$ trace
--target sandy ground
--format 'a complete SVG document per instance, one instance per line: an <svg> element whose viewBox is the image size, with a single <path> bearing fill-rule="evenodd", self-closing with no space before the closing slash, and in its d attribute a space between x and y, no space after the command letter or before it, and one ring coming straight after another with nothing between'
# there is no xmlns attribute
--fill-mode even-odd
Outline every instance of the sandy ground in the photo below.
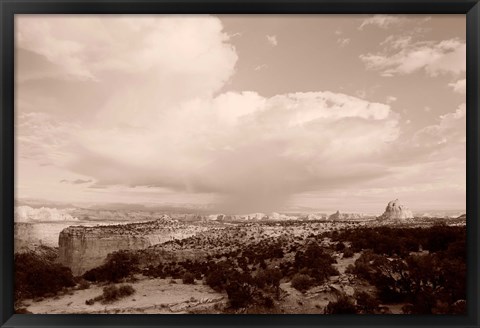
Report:
<svg viewBox="0 0 480 328"><path fill-rule="evenodd" d="M170 283L170 279L155 279L143 278L138 281L131 284L136 291L133 295L109 304L104 304L97 302L92 305L88 305L84 302L102 294L102 286L92 285L89 289L83 290L74 290L72 295L66 295L49 298L36 302L29 300L24 303L31 304L25 308L34 314L72 314L93 313L158 314L176 314L209 309L209 313L220 313L222 310L216 310L215 306L222 309L227 300L226 295L220 294L209 287L197 281L195 285L184 285L180 280L176 280L176 284Z"/></svg>

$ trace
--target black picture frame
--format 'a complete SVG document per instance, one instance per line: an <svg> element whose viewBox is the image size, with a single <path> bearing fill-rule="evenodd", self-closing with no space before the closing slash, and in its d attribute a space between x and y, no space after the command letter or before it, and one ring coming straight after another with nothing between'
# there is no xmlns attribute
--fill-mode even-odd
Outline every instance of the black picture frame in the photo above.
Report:
<svg viewBox="0 0 480 328"><path fill-rule="evenodd" d="M69 1L63 0L0 0L1 80L0 96L1 100L0 151L1 184L0 199L1 218L0 223L0 256L1 260L0 281L0 327L170 327L187 326L210 327L214 326L229 327L245 326L252 327L268 326L289 327L333 327L356 326L379 327L479 327L478 300L480 293L478 279L480 271L479 260L478 187L480 183L478 172L479 164L479 56L480 6L477 0L335 0L252 0L239 2L232 0L144 0L140 1L128 0L113 1L107 0L91 0ZM396 315L286 315L43 315L13 314L13 253L14 166L14 14L117 14L121 13L142 14L158 13L261 14L466 14L467 64L467 91L466 95L467 115L467 231L468 253L467 264L468 270L467 315Z"/></svg>

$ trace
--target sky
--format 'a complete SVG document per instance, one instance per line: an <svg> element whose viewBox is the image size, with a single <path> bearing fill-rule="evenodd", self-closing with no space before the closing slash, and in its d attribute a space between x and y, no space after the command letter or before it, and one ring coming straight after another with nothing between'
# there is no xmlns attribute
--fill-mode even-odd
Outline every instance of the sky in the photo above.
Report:
<svg viewBox="0 0 480 328"><path fill-rule="evenodd" d="M193 204L200 206L213 203L220 210L233 213L278 211L295 208L380 214L390 200L397 198L412 210L464 210L466 199L465 15L459 15L158 15L15 15L15 57L15 184L16 200L33 199L61 203Z"/></svg>

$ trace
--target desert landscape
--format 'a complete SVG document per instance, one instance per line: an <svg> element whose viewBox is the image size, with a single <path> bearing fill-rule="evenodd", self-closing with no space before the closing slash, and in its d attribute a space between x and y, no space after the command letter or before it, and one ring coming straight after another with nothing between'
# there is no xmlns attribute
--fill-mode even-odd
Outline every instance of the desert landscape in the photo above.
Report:
<svg viewBox="0 0 480 328"><path fill-rule="evenodd" d="M463 313L465 309L465 238L466 216L450 217L414 217L411 211L397 200L390 201L379 217L336 213L324 216L320 214L298 214L196 215L196 221L186 220L186 215L157 215L155 219L137 222L104 225L74 224L58 232L57 244L46 243L41 237L41 229L15 235L15 243L21 245L16 256L17 282L16 289L18 313L320 313ZM35 279L50 279L41 283L27 276L35 273ZM37 222L15 224L42 225Z"/></svg>

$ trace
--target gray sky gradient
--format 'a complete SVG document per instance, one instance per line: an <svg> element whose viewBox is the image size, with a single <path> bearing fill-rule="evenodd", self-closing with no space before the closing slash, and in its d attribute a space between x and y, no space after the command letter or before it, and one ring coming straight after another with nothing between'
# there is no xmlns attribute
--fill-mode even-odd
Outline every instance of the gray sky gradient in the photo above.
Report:
<svg viewBox="0 0 480 328"><path fill-rule="evenodd" d="M16 100L16 199L43 199L56 202L218 204L233 212L271 211L300 206L326 211L380 213L389 200L399 198L412 209L465 209L466 178L465 133L465 17L461 15L325 15L131 16L76 16L16 15Z"/></svg>

